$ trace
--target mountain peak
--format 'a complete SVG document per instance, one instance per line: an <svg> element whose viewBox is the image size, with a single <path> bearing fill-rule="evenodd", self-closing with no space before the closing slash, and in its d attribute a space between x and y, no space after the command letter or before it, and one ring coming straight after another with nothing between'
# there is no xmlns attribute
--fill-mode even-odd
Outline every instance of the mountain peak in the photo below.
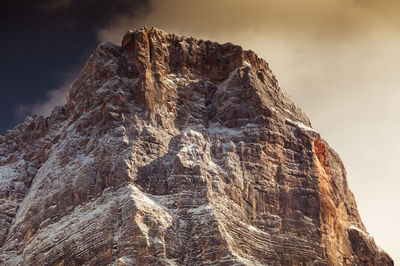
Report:
<svg viewBox="0 0 400 266"><path fill-rule="evenodd" d="M166 33L160 30L145 28L126 32L121 46L110 43L98 45L69 91L67 105L55 108L49 118L31 117L0 139L0 246L0 265L201 265L206 264L251 265L393 265L391 258L375 244L361 221L353 195L348 187L346 171L340 158L311 126L309 119L284 93L265 61L233 44L221 44Z"/></svg>
<svg viewBox="0 0 400 266"><path fill-rule="evenodd" d="M199 94L209 105L215 93L219 96L221 103L216 104L215 108L207 107L207 119L236 127L248 123L262 123L267 117L284 108L297 115L301 122L310 126L308 119L282 92L275 77L265 61L261 59L252 51L245 51L239 46L228 43L224 44L169 34L155 28L149 29L144 28L134 31L128 31L124 36L121 47L109 43L101 44L89 59L77 81L73 85L70 91L67 111L73 109L77 115L101 104L105 101L99 95L109 98L114 94L106 93L119 84L118 89L139 106L149 110L158 111L159 114L168 114L183 95L176 87L182 84L192 84L186 88L187 93ZM217 87L222 85L228 89L217 90ZM281 105L276 111L271 105ZM116 95L115 102L121 96ZM194 81L197 86L191 86Z"/></svg>
<svg viewBox="0 0 400 266"><path fill-rule="evenodd" d="M229 43L221 44L210 41L198 40L194 38L185 37L173 34L168 34L163 31L156 28L149 30L146 27L141 29L133 31L128 31L124 36L122 43L123 54L127 59L134 72L143 73L145 69L151 69L165 75L172 73L187 75L201 76L211 81L215 82L223 80L237 67L249 65L259 68L263 68L268 69L268 64L257 56L254 52L243 50L240 46Z"/></svg>

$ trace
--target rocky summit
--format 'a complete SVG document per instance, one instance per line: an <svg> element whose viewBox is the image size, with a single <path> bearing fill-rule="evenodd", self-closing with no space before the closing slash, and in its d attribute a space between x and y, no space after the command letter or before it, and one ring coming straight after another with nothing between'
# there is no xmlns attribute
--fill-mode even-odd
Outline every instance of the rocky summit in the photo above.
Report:
<svg viewBox="0 0 400 266"><path fill-rule="evenodd" d="M48 118L31 116L0 139L0 265L393 265L392 259L376 245L361 221L355 200L348 186L345 169L340 158L311 126L309 119L282 90L267 63L253 52L229 43L223 44L170 34L154 28L126 32L121 46L106 42L98 46L69 90L66 106L56 107Z"/></svg>

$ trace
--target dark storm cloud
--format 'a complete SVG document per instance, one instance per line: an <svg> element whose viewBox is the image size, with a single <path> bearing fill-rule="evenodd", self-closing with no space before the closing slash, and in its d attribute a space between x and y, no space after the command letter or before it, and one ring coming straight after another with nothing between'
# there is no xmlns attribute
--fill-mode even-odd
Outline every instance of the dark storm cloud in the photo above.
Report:
<svg viewBox="0 0 400 266"><path fill-rule="evenodd" d="M37 6L39 10L46 14L65 22L69 26L78 26L82 24L96 27L104 25L117 16L125 15L138 8L142 8L146 6L146 1L140 1L118 0L113 1L107 0L99 0L101 1L89 0L84 1L76 0L50 0L52 1L47 1Z"/></svg>
<svg viewBox="0 0 400 266"><path fill-rule="evenodd" d="M130 14L135 9L140 8L144 11L147 5L147 0L141 0L132 1L128 0L80 0L41 0L37 1L8 1L1 6L1 16L0 20L2 24L15 25L22 24L29 26L42 25L47 24L47 27L61 26L76 27L96 27L106 25L111 20L117 16ZM28 21L33 22L35 25L27 25Z"/></svg>
<svg viewBox="0 0 400 266"><path fill-rule="evenodd" d="M66 85L70 79L71 73L75 73L76 69L80 69L99 42L96 37L99 28L107 26L119 16L133 16L134 11L140 9L142 13L147 11L147 0L132 1L126 0L51 0L21 1L15 0L13 1L2 1L0 8L0 32L1 36L0 49L0 88L1 92L0 103L0 134L21 122L24 116L33 113L44 115L48 114L50 104L61 104L65 99Z"/></svg>

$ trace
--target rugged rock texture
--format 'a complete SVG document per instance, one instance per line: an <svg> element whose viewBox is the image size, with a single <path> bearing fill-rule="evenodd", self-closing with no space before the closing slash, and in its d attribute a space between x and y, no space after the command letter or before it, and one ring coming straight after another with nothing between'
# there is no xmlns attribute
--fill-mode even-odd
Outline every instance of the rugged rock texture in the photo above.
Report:
<svg viewBox="0 0 400 266"><path fill-rule="evenodd" d="M110 43L103 44L98 47L69 91L69 101L64 107L56 107L49 118L32 117L0 139L0 246L0 264L9 265L393 265L391 258L377 247L361 222L354 198L347 185L345 169L339 157L312 128L308 119L281 90L267 63L252 53L232 44L221 44L168 34L156 29L143 29L126 33L121 47Z"/></svg>

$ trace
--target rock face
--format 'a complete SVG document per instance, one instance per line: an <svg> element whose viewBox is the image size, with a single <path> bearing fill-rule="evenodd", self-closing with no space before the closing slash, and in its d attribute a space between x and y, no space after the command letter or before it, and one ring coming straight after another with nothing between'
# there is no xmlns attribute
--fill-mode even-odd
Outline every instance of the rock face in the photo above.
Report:
<svg viewBox="0 0 400 266"><path fill-rule="evenodd" d="M56 107L49 118L29 117L20 125L0 139L0 264L9 265L393 265L391 258L377 246L362 224L353 195L348 187L345 169L339 157L311 126L307 117L281 90L267 63L252 52L232 44L222 44L167 34L159 30L146 28L125 34L121 47L110 43L101 44L95 51L70 89L68 103L62 107Z"/></svg>

